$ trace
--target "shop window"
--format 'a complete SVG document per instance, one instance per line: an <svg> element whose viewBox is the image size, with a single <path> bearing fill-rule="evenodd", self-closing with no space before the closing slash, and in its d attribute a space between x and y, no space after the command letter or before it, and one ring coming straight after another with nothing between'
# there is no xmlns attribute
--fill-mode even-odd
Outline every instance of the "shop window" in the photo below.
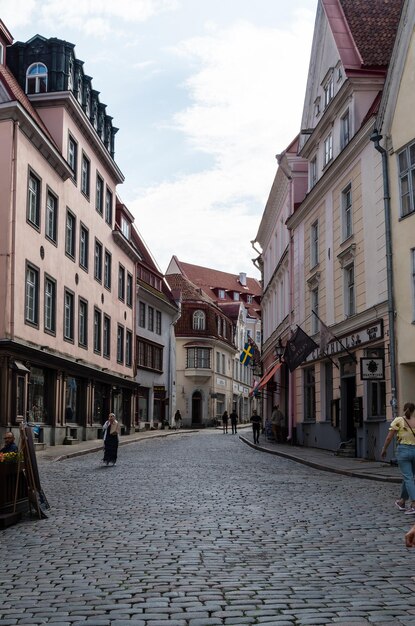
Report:
<svg viewBox="0 0 415 626"><path fill-rule="evenodd" d="M45 371L43 369L36 367L32 367L30 372L28 384L28 422L42 423L46 422L47 414L46 408L47 404L46 399L46 389L47 391Z"/></svg>

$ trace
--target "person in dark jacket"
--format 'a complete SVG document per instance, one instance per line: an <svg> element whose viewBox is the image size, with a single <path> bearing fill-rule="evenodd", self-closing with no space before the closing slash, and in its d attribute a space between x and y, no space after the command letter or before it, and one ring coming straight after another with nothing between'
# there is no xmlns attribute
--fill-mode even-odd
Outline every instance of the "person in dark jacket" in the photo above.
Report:
<svg viewBox="0 0 415 626"><path fill-rule="evenodd" d="M232 430L232 434L236 434L237 432L238 415L237 414L235 410L233 410L230 415L230 418Z"/></svg>
<svg viewBox="0 0 415 626"><path fill-rule="evenodd" d="M18 448L14 440L14 434L11 432L6 432L4 436L4 446L0 451L2 453L17 452Z"/></svg>
<svg viewBox="0 0 415 626"><path fill-rule="evenodd" d="M254 444L258 444L259 442L259 437L261 426L262 420L260 415L258 415L256 410L253 410L253 413L250 419L250 420L252 424L253 434Z"/></svg>
<svg viewBox="0 0 415 626"><path fill-rule="evenodd" d="M225 411L222 416L223 433L226 434L228 433L228 420L229 418L228 413L229 412Z"/></svg>

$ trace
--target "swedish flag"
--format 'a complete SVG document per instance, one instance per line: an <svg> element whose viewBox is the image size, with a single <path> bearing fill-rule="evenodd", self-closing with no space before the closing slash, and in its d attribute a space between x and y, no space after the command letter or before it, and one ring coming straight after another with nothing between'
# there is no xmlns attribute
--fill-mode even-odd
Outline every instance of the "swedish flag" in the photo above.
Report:
<svg viewBox="0 0 415 626"><path fill-rule="evenodd" d="M240 355L240 361L243 365L248 366L253 358L254 354L253 353L253 348L248 341L245 345L243 350Z"/></svg>

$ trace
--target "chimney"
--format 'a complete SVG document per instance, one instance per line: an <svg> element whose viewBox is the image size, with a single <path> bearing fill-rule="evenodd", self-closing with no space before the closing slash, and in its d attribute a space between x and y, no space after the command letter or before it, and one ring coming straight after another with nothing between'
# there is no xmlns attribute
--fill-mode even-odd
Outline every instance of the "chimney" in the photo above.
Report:
<svg viewBox="0 0 415 626"><path fill-rule="evenodd" d="M242 272L240 272L239 275L239 281L242 286L246 286L247 281L246 280L247 276L246 273Z"/></svg>

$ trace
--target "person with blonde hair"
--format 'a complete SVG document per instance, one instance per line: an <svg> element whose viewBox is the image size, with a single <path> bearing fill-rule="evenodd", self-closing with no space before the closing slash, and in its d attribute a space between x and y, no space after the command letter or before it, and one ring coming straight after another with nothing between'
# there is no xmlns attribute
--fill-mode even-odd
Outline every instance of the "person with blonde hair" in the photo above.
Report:
<svg viewBox="0 0 415 626"><path fill-rule="evenodd" d="M396 435L398 443L397 450L397 460L403 479L400 498L395 501L395 505L399 510L404 511L406 515L415 515L415 409L415 403L409 402L404 405L404 415L396 417L390 424L389 432L385 440L381 453L383 459L386 455L386 450ZM411 499L411 506L406 509L406 500Z"/></svg>
<svg viewBox="0 0 415 626"><path fill-rule="evenodd" d="M110 462L114 466L117 460L117 456L119 440L120 428L119 422L115 418L115 413L110 413L107 421L103 424L104 437L103 435L104 443L104 455L103 462L108 466Z"/></svg>

